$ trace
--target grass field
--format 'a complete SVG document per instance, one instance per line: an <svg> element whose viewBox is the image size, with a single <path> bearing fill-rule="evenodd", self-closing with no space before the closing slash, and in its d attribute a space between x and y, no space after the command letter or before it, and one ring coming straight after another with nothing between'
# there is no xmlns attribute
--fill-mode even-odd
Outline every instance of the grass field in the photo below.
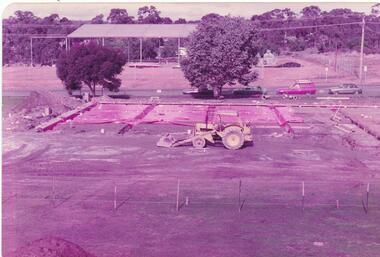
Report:
<svg viewBox="0 0 380 257"><path fill-rule="evenodd" d="M280 57L277 64L293 61L300 63L303 67L295 68L255 68L259 74L259 79L253 84L262 85L268 88L290 86L296 79L310 79L314 81L318 84L338 84L342 82L348 82L357 81L357 77L344 74L339 74L330 69L327 81L325 75L325 66L316 62L307 61L290 57ZM120 76L122 80L122 85L121 90L148 89L182 89L190 87L189 83L184 77L182 71L174 66L169 64L154 68L137 68L125 66L124 70ZM3 67L3 90L55 90L63 88L61 81L57 78L56 74L55 67L28 67L19 66L15 67ZM375 57L367 60L371 63L369 71L377 71L376 67L380 65ZM372 72L368 76L368 82L379 81L378 76Z"/></svg>

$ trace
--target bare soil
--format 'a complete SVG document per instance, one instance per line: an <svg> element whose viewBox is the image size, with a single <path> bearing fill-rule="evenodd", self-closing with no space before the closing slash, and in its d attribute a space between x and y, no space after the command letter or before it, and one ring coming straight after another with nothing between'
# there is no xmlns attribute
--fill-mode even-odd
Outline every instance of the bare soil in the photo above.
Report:
<svg viewBox="0 0 380 257"><path fill-rule="evenodd" d="M188 128L174 125L138 125L123 135L116 134L124 124L76 124L73 130L66 123L47 133L23 132L3 132L3 236L3 256L7 255L28 242L47 237L59 237L79 245L97 256L264 256L365 256L378 257L380 250L380 206L377 200L380 196L380 155L379 144L366 144L377 141L361 129L351 134L338 129L330 118L334 112L326 108L294 108L292 114L305 122L294 125L295 137L288 136L281 127L254 124L254 144L237 151L228 151L219 143L198 151L190 146L174 148L159 148L155 146L158 139L167 132L183 132ZM369 182L370 190L367 214L363 208L367 206L366 190ZM175 210L179 183L179 212ZM302 184L304 184L305 198L302 206ZM341 124L352 125L348 120L342 119Z"/></svg>

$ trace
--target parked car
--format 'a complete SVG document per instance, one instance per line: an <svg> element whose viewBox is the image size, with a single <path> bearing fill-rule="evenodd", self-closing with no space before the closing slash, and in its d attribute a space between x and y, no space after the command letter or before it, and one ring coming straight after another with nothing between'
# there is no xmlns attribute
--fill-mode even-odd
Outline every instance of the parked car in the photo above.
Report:
<svg viewBox="0 0 380 257"><path fill-rule="evenodd" d="M222 91L222 96L227 97L244 97L257 96L261 96L265 98L267 91L263 88L260 86L253 86L255 87L234 88L223 88ZM213 90L209 89L204 89L193 88L189 89L183 90L183 94L187 94L191 95L196 98L212 98L213 96Z"/></svg>
<svg viewBox="0 0 380 257"><path fill-rule="evenodd" d="M298 95L307 95L316 94L316 87L315 83L309 80L298 80L291 86L287 88L281 88L277 90L277 94L285 96Z"/></svg>
<svg viewBox="0 0 380 257"><path fill-rule="evenodd" d="M232 94L236 96L253 96L257 95L259 96L263 96L267 94L267 92L263 87L259 86L254 86L256 87L248 87L240 88L236 88L232 90Z"/></svg>
<svg viewBox="0 0 380 257"><path fill-rule="evenodd" d="M187 89L183 90L183 94L188 95L190 95L195 98L212 98L213 96L213 90L207 89L201 89L192 87L191 89Z"/></svg>
<svg viewBox="0 0 380 257"><path fill-rule="evenodd" d="M355 84L353 83L346 83L348 84L343 84L337 87L333 87L329 89L328 93L331 94L362 94L362 89Z"/></svg>

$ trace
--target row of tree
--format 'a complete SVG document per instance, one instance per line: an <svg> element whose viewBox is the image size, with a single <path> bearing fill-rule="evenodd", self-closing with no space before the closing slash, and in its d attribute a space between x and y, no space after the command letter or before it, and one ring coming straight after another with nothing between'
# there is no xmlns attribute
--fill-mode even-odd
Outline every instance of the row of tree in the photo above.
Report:
<svg viewBox="0 0 380 257"><path fill-rule="evenodd" d="M305 7L298 15L289 9L277 9L258 15L251 16L251 21L263 30L261 34L264 42L267 48L278 53L285 51L301 51L310 48L316 48L319 52L338 51L359 51L362 32L361 22L365 19L365 32L364 51L367 53L380 53L380 15L379 17L380 4L373 5L371 14L363 16L363 14L346 8L334 9L330 11L322 11L318 6L311 6ZM299 28L297 29L287 29L289 28Z"/></svg>
<svg viewBox="0 0 380 257"><path fill-rule="evenodd" d="M106 23L119 24L131 24L135 23L144 24L167 24L171 23L182 24L188 22L181 18L173 22L169 17L161 17L161 12L152 6L139 7L137 19L129 15L126 9L112 9L105 21L103 14L98 15L89 21L72 21L65 17L61 17L57 14L52 14L46 17L42 18L35 15L29 11L16 11L13 16L3 19L3 65L8 64L22 63L27 64L31 63L31 59L33 59L33 64L51 65L55 63L60 53L66 49L66 42L64 38L42 38L46 35L67 35L83 24L87 23L100 24ZM166 45L167 47L161 49L161 57L175 56L177 46L173 40L166 40L150 39L144 41L143 59L155 59L158 54L158 47ZM139 58L139 41L135 39L125 40L114 40L107 40L108 45L122 48L126 55L133 59ZM33 38L33 49L31 49L31 37L38 36L37 38Z"/></svg>
<svg viewBox="0 0 380 257"><path fill-rule="evenodd" d="M260 42L257 38L257 32L248 20L243 18L217 15L212 14L204 17L195 32L190 35L188 45L188 56L182 60L181 67L185 76L193 86L203 90L208 89L213 90L215 98L219 97L223 86L239 83L246 86L257 78L257 73L250 68L258 62L256 56L260 49ZM126 55L119 49L101 46L93 41L88 44L77 44L67 51L63 51L57 62L57 75L62 81L69 93L86 85L94 96L98 85L113 91L117 91L122 83L117 77L121 72L126 62Z"/></svg>
<svg viewBox="0 0 380 257"><path fill-rule="evenodd" d="M119 8L112 9L106 19L103 14L100 14L91 19L91 23L96 24L112 23L113 24L174 24L197 23L199 21L189 21L187 22L185 18L180 18L174 21L169 17L161 17L161 12L154 6L145 6L138 9L137 18L129 15L126 9L117 9Z"/></svg>
<svg viewBox="0 0 380 257"><path fill-rule="evenodd" d="M298 14L289 9L277 9L258 15L253 15L250 20L251 25L259 34L258 39L261 43L263 51L270 49L277 53L292 51L300 51L310 48L316 48L319 52L338 51L358 51L360 47L361 29L362 14L345 8L322 12L318 6L307 6ZM65 39L47 38L34 38L32 52L30 44L32 35L67 35L84 23L101 24L105 23L120 24L166 24L199 23L200 21L186 21L183 17L174 21L168 17L162 17L160 12L155 6L145 6L138 9L137 17L130 16L126 9L112 9L107 17L100 13L89 21L73 21L55 14L42 18L35 16L31 11L16 11L14 15L3 20L3 64L30 63L33 55L34 64L50 65L55 63L59 55L66 47ZM364 17L366 22L365 31L365 40L364 44L366 53L380 53L380 4L375 4L372 9L372 13ZM156 59L160 51L162 57L175 57L177 50L177 44L173 40L153 39L144 40L143 59ZM120 47L130 59L137 59L139 55L139 39L121 40L107 40L106 45ZM220 16L216 14L210 14L203 17L201 21L215 17ZM347 25L335 25L333 24L354 23Z"/></svg>

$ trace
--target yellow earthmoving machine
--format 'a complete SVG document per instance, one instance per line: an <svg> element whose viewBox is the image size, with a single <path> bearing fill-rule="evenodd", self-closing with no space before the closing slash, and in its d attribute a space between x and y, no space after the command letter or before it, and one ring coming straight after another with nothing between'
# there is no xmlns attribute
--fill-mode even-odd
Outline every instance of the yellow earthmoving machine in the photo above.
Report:
<svg viewBox="0 0 380 257"><path fill-rule="evenodd" d="M204 148L209 143L214 143L220 140L226 148L232 150L240 149L247 141L251 143L253 139L251 127L249 123L244 123L237 112L233 111L220 111L216 113L214 121L203 123L196 123L193 130L189 131L188 135L184 138L177 139L172 134L168 134L163 137L157 142L157 146L164 147L174 147L192 143L193 147L197 149ZM229 120L226 122L226 118Z"/></svg>

